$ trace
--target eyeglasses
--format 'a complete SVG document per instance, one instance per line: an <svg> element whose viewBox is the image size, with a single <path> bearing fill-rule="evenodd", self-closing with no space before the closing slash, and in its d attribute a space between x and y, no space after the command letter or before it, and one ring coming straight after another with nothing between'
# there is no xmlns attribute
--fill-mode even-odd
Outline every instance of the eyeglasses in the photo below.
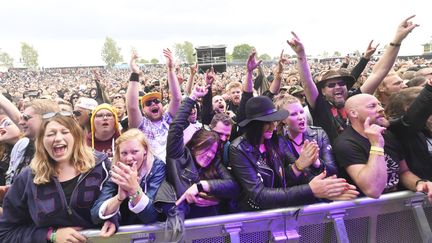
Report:
<svg viewBox="0 0 432 243"><path fill-rule="evenodd" d="M107 119L111 119L113 118L113 114L111 113L100 113L95 115L95 119L105 119L105 116Z"/></svg>
<svg viewBox="0 0 432 243"><path fill-rule="evenodd" d="M340 86L341 87L346 85L345 81L338 81L340 82L329 83L325 85L325 86L329 88L333 88L337 85L336 84Z"/></svg>
<svg viewBox="0 0 432 243"><path fill-rule="evenodd" d="M59 115L61 116L68 117L72 117L73 115L74 114L68 111L61 111L59 112L52 112L46 113L42 115L42 119L44 119L44 120L52 118Z"/></svg>
<svg viewBox="0 0 432 243"><path fill-rule="evenodd" d="M148 107L151 106L154 102L154 104L158 104L162 102L158 99L151 99L153 100L149 100L145 101L144 105Z"/></svg>
<svg viewBox="0 0 432 243"><path fill-rule="evenodd" d="M27 122L29 120L33 118L33 116L26 114L21 114L21 119L22 119Z"/></svg>
<svg viewBox="0 0 432 243"><path fill-rule="evenodd" d="M75 117L78 117L82 115L81 111L77 110L75 110L72 112Z"/></svg>

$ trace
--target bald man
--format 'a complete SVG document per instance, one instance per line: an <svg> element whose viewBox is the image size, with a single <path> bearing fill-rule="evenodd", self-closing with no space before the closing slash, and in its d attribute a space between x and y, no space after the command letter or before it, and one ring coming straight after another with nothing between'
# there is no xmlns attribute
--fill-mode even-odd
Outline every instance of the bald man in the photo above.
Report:
<svg viewBox="0 0 432 243"><path fill-rule="evenodd" d="M422 191L428 193L429 198L432 198L432 183L426 180L421 179L410 171L405 161L401 146L393 134L385 129L390 125L385 116L383 108L377 98L368 94L358 94L348 99L345 105L348 118L351 124L335 141L334 148L337 163L340 169L341 176L346 178L349 183L355 184L366 197L378 198L382 193L395 191L400 181L407 188L414 191Z"/></svg>

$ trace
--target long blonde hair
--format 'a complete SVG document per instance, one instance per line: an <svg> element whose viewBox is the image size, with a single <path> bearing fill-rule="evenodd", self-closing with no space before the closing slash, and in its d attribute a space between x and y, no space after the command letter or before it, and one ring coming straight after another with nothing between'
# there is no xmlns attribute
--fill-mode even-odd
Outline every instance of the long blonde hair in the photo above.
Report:
<svg viewBox="0 0 432 243"><path fill-rule="evenodd" d="M73 152L70 161L76 170L80 173L85 173L95 166L95 158L91 149L85 144L82 130L76 121L71 117L57 115L52 118L43 121L41 129L36 138L35 147L35 155L30 164L30 167L35 176L33 182L36 184L44 184L50 182L50 178L57 175L55 168L56 162L49 155L44 146L43 141L47 125L51 122L55 121L67 128L71 133L74 139Z"/></svg>
<svg viewBox="0 0 432 243"><path fill-rule="evenodd" d="M150 146L146 137L143 132L137 129L129 129L129 130L122 134L116 139L115 144L115 151L113 160L113 164L119 162L120 160L120 149L119 147L121 143L129 141L134 140L138 141L144 148L147 152L146 157L146 161L143 161L143 164L140 166L146 166L146 173L148 173L152 167L154 159L154 154ZM141 168L137 168L139 172Z"/></svg>

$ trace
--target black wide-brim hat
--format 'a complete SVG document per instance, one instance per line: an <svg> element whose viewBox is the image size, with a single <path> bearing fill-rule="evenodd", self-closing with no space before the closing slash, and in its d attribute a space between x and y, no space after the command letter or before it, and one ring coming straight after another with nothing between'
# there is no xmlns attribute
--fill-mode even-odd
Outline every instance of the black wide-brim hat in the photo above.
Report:
<svg viewBox="0 0 432 243"><path fill-rule="evenodd" d="M237 124L242 127L246 126L250 122L255 120L258 121L264 121L266 122L279 121L283 120L288 117L289 114L288 111L283 109L278 111L270 98L266 96L259 96L251 98L247 101L245 109L246 109L246 119Z"/></svg>
<svg viewBox="0 0 432 243"><path fill-rule="evenodd" d="M325 83L325 82L331 80L336 79L340 79L345 81L348 90L353 86L356 81L356 79L351 74L349 70L345 68L341 68L339 69L331 69L321 73L317 78L315 82L319 92L321 92L321 87L322 89Z"/></svg>

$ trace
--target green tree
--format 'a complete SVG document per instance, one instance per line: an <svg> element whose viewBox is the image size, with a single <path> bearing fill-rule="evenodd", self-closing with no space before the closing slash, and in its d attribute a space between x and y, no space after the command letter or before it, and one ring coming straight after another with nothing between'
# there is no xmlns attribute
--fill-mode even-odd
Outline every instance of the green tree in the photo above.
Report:
<svg viewBox="0 0 432 243"><path fill-rule="evenodd" d="M8 53L4 52L0 52L0 63L7 67L8 68L13 67L13 61L14 61L13 59Z"/></svg>
<svg viewBox="0 0 432 243"><path fill-rule="evenodd" d="M190 42L186 41L182 43L176 43L174 47L175 49L175 55L179 58L181 62L191 64L195 62L195 59L193 55L194 51L193 44Z"/></svg>
<svg viewBox="0 0 432 243"><path fill-rule="evenodd" d="M234 47L232 55L233 59L238 60L247 60L247 59L249 55L252 51L254 47L247 44L242 44Z"/></svg>
<svg viewBox="0 0 432 243"><path fill-rule="evenodd" d="M106 37L104 45L102 49L102 51L101 55L103 60L106 64L109 67L113 67L115 63L122 62L123 58L120 53L121 49L122 48L117 47L117 45L115 41L111 38L110 37Z"/></svg>
<svg viewBox="0 0 432 243"><path fill-rule="evenodd" d="M138 60L138 63L149 63L149 61L143 58L142 58Z"/></svg>
<svg viewBox="0 0 432 243"><path fill-rule="evenodd" d="M231 53L226 53L226 57L227 63L231 63L233 61L233 57Z"/></svg>
<svg viewBox="0 0 432 243"><path fill-rule="evenodd" d="M22 62L23 62L25 67L30 68L37 68L38 66L38 53L34 47L24 42L22 42L21 45L21 56Z"/></svg>
<svg viewBox="0 0 432 243"><path fill-rule="evenodd" d="M271 56L265 53L261 55L260 55L258 59L261 60L266 61L270 61L272 59Z"/></svg>
<svg viewBox="0 0 432 243"><path fill-rule="evenodd" d="M154 64L158 64L159 62L159 60L155 58L152 58L150 61L150 63Z"/></svg>
<svg viewBox="0 0 432 243"><path fill-rule="evenodd" d="M329 53L326 51L324 51L321 55L321 57L325 58L329 57Z"/></svg>
<svg viewBox="0 0 432 243"><path fill-rule="evenodd" d="M335 51L333 55L333 56L337 57L341 57L341 52L337 51Z"/></svg>

